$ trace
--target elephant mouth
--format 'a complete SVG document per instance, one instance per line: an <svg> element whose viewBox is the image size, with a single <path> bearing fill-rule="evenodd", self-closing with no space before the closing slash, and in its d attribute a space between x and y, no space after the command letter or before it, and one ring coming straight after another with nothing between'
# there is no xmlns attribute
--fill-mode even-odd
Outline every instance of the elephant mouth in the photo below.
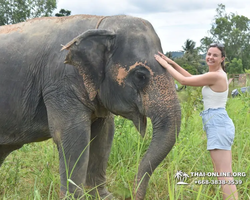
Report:
<svg viewBox="0 0 250 200"><path fill-rule="evenodd" d="M137 117L132 120L135 126L140 133L142 137L144 137L146 132L147 122L147 117L144 115L140 114L139 117Z"/></svg>

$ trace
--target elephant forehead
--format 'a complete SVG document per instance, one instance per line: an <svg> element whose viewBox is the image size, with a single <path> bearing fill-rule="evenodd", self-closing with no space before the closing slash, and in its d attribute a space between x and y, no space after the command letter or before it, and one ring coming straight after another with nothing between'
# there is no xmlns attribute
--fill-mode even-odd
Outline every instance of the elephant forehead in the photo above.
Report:
<svg viewBox="0 0 250 200"><path fill-rule="evenodd" d="M140 62L136 62L136 63L128 67L125 66L125 67L119 64L116 64L114 69L115 71L115 80L119 83L117 84L122 85L124 83L124 79L126 78L130 71L134 69L138 66L142 66L146 68L150 73L153 77L154 73L150 67L146 65L146 61L145 63Z"/></svg>
<svg viewBox="0 0 250 200"><path fill-rule="evenodd" d="M128 71L129 71L137 67L138 66L142 66L146 68L148 70L149 70L150 73L153 77L154 73L150 67L146 65L146 61L145 63L140 62L136 62L135 64L130 66Z"/></svg>

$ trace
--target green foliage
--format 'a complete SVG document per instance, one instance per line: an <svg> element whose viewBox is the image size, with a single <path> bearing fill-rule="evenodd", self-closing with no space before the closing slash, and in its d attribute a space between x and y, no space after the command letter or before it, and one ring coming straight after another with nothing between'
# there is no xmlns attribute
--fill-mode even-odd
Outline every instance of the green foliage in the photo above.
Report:
<svg viewBox="0 0 250 200"><path fill-rule="evenodd" d="M55 16L60 17L65 16L69 16L71 13L71 11L63 9L62 9L58 12L60 13L56 13Z"/></svg>
<svg viewBox="0 0 250 200"><path fill-rule="evenodd" d="M250 69L246 70L248 69L245 69L245 73L248 74L250 74Z"/></svg>
<svg viewBox="0 0 250 200"><path fill-rule="evenodd" d="M227 68L227 72L230 74L240 74L244 73L243 70L242 60L240 59L234 58L231 62Z"/></svg>
<svg viewBox="0 0 250 200"><path fill-rule="evenodd" d="M197 74L196 68L193 66L188 64L184 64L183 67L183 68L189 72L190 74L195 75Z"/></svg>
<svg viewBox="0 0 250 200"><path fill-rule="evenodd" d="M199 55L198 55L197 51L196 51L191 54L192 53L185 53L183 57L177 58L174 59L174 61L190 73L194 75L197 74L201 73L204 71L200 69L202 69L205 67L202 64L201 56Z"/></svg>
<svg viewBox="0 0 250 200"><path fill-rule="evenodd" d="M182 121L185 125L185 128L187 128L188 122L192 117L198 110L200 113L203 109L202 95L201 90L203 88L199 87L186 87L186 90L182 90L182 91L178 93L179 98L182 103Z"/></svg>
<svg viewBox="0 0 250 200"><path fill-rule="evenodd" d="M217 14L213 21L212 27L210 30L211 37L205 37L201 39L201 49L204 53L211 42L217 42L222 43L226 46L226 51L227 61L231 62L234 58L242 59L243 69L250 69L250 59L249 55L250 49L250 19L244 16L241 16L234 13L226 13L225 5L219 4L216 10Z"/></svg>
<svg viewBox="0 0 250 200"><path fill-rule="evenodd" d="M51 140L45 142L39 143L35 143L24 145L21 149L10 154L5 161L1 167L0 174L0 199L16 200L27 199L59 199L58 189L60 186L60 178L58 175L58 169L59 163L57 149Z"/></svg>
<svg viewBox="0 0 250 200"><path fill-rule="evenodd" d="M56 7L56 0L0 0L0 25L14 24L17 23L25 21L27 19L44 16L51 16L53 11Z"/></svg>

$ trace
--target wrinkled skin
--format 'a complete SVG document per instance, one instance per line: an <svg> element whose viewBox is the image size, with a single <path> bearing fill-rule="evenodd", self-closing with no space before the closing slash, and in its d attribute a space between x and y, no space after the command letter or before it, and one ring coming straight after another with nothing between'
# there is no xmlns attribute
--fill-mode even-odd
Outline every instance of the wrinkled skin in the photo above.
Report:
<svg viewBox="0 0 250 200"><path fill-rule="evenodd" d="M153 135L151 143L140 164L135 181L135 189L140 182L138 189L134 191L136 199L144 199L149 178L155 169L166 156L174 144L179 131L180 123L180 108L177 98L172 78L157 62L154 58L154 54L162 50L159 39L150 23L142 19L126 16L115 16L103 18L96 16L86 16L81 15L59 18L46 18L36 19L15 25L0 27L0 139L0 165L12 151L20 148L24 144L53 138L58 147L60 163L61 193L65 195L67 182L65 162L70 173L73 169L70 179L80 187L92 188L96 186L99 194L102 198L113 199L105 187L107 163L113 138L114 130L113 114L120 115L133 121L143 137L146 129L146 116L151 119L153 126ZM71 182L68 189L77 197L82 194ZM62 43L64 46L62 51L60 51ZM64 161L64 154L67 161Z"/></svg>

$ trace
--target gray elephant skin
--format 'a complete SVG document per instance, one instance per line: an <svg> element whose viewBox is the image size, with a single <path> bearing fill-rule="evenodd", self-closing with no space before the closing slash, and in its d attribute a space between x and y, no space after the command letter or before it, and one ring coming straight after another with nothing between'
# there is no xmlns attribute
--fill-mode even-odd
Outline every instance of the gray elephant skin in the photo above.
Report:
<svg viewBox="0 0 250 200"><path fill-rule="evenodd" d="M61 195L67 192L74 193L75 197L80 197L83 192L70 182L67 190L67 183L66 166L71 176L71 180L80 187L93 188L104 199L112 199L112 195L106 190L106 170L114 133L114 123L113 114L122 116L133 121L134 124L143 137L146 130L146 118L150 117L153 127L152 140L147 151L141 161L135 180L134 199L144 199L149 179L155 169L167 155L173 146L178 135L180 126L181 112L172 77L155 61L154 56L158 51L162 52L160 40L151 24L146 20L130 16L111 16L107 17L82 15L77 15L66 17L53 17L32 19L22 23L0 27L0 153L0 166L10 153L28 143L42 141L52 137L58 148L60 164Z"/></svg>

